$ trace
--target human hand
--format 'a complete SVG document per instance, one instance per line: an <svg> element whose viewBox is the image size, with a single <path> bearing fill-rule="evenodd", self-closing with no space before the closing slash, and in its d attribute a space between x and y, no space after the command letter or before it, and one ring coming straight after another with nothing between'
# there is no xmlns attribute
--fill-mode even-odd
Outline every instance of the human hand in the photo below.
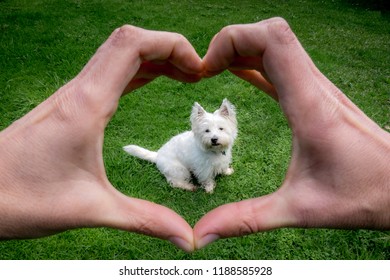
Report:
<svg viewBox="0 0 390 280"><path fill-rule="evenodd" d="M115 111L121 95L145 84L162 74L187 83L198 81L203 67L201 61L187 41L181 36L163 32L155 32L127 26L115 31L78 76L26 116L12 125L0 134L0 169L4 175L0 184L0 238L21 238L43 236L73 228L105 226L142 233L170 240L188 252L193 249L193 231L179 215L165 207L141 200L130 198L117 191L109 182L106 176L102 159L102 145L105 126ZM389 228L389 165L386 157L389 153L389 136L368 118L317 70L285 22L277 18L257 24L227 27L214 38L204 61L207 76L212 76L228 68L235 74L265 91L279 102L288 119L293 132L293 155L286 179L279 190L270 195L223 206L214 210L201 219L194 228L194 237L198 249L219 237L236 236L285 226L304 227L356 227ZM238 219L232 220L225 213L235 211ZM377 188L369 191L366 186L373 186Z"/></svg>
<svg viewBox="0 0 390 280"><path fill-rule="evenodd" d="M206 76L210 77L228 69L234 74L261 89L278 101L292 130L292 158L284 182L276 192L265 196L220 206L204 216L194 227L194 237L197 248L202 248L216 239L242 235L284 227L364 228L383 229L390 229L390 135L379 127L361 111L317 69L286 22L281 19L275 18L254 24L230 26L221 30L213 39L203 60Z"/></svg>
<svg viewBox="0 0 390 280"><path fill-rule="evenodd" d="M194 82L199 80L203 67L201 60L187 40L181 35L164 32L148 31L128 25L114 31L107 41L101 46L80 74L32 111L0 133L0 239L28 238L44 236L79 227L99 227L103 226L142 233L171 241L186 251L193 250L193 229L175 212L165 207L146 201L128 197L116 190L107 179L102 156L102 150L105 127L117 108L118 101L123 94L149 82L159 75L165 75L174 79L186 82Z"/></svg>

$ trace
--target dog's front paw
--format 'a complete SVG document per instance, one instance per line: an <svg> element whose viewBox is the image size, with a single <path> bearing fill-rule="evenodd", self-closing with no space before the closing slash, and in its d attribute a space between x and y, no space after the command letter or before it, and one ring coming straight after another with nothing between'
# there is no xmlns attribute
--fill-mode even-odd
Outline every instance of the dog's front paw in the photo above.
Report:
<svg viewBox="0 0 390 280"><path fill-rule="evenodd" d="M227 176L232 175L234 173L234 169L231 167L227 168L226 170L224 170L223 174Z"/></svg>
<svg viewBox="0 0 390 280"><path fill-rule="evenodd" d="M171 186L185 190L189 191L193 191L192 192L196 190L196 186L188 182L184 181L171 181Z"/></svg>
<svg viewBox="0 0 390 280"><path fill-rule="evenodd" d="M210 182L208 182L203 185L205 189L206 193L212 194L214 191L215 186L216 186L214 181Z"/></svg>

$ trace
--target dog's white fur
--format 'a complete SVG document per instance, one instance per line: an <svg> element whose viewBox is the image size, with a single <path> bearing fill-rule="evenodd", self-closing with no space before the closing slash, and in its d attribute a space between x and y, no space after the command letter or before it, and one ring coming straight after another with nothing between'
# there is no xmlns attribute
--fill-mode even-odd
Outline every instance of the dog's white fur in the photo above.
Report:
<svg viewBox="0 0 390 280"><path fill-rule="evenodd" d="M212 113L208 113L196 102L192 108L191 119L192 130L177 135L172 138L156 152L153 152L135 145L130 145L123 147L126 152L139 158L155 163L162 174L164 174L168 182L174 187L192 191L196 189L195 185L191 183L191 174L195 176L200 184L205 188L206 192L213 193L215 186L215 176L219 174L231 175L234 169L230 167L232 155L232 147L237 135L237 124L235 108L227 99L224 99L219 109Z"/></svg>

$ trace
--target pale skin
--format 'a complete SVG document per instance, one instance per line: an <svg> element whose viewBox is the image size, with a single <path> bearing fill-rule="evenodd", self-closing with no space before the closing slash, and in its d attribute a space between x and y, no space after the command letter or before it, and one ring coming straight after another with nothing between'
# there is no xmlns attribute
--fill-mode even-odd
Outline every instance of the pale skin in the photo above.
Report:
<svg viewBox="0 0 390 280"><path fill-rule="evenodd" d="M173 211L163 206L142 200L128 197L116 190L107 179L102 157L102 150L105 127L116 110L120 97L124 94L149 82L156 77L163 74L182 82L194 82L199 80L203 67L201 60L189 42L181 35L172 33L149 31L129 26L125 26L114 31L108 39L98 50L78 76L61 88L48 99L28 114L0 133L0 235L1 239L40 237L79 227L108 227L137 232L169 240L186 251L193 251L193 231L186 221Z"/></svg>
<svg viewBox="0 0 390 280"><path fill-rule="evenodd" d="M0 133L0 239L41 237L80 227L108 227L137 232L168 240L186 251L202 248L216 239L242 235L284 227L313 227L390 229L390 134L383 130L361 111L316 68L285 21L281 19L271 19L259 23L226 27L214 37L204 58L200 59L191 45L183 36L173 33L150 31L130 26L117 29L99 49L80 74L32 111ZM115 189L107 179L102 157L102 150L105 127L116 110L120 97L162 75L184 82L197 82L204 76L211 77L227 69L264 91L279 102L293 132L292 158L283 183L277 191L266 196L220 206L204 216L192 229L184 219L170 209L154 203L126 196Z"/></svg>
<svg viewBox="0 0 390 280"><path fill-rule="evenodd" d="M223 29L214 38L203 61L207 75L212 76L227 68L239 77L251 83L278 101L282 110L285 114L292 130L292 158L283 183L277 192L261 197L221 206L205 215L194 227L194 236L197 248L201 248L216 239L242 235L284 227L327 228L355 228L390 229L390 134L382 129L370 119L317 69L285 21L277 18L254 24L231 26Z"/></svg>

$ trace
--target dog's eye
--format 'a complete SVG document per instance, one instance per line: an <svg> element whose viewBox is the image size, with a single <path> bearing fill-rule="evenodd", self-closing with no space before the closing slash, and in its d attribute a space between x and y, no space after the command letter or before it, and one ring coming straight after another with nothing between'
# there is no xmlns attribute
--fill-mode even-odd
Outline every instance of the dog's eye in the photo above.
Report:
<svg viewBox="0 0 390 280"><path fill-rule="evenodd" d="M205 132L208 133L211 131L208 129L206 129Z"/></svg>
<svg viewBox="0 0 390 280"><path fill-rule="evenodd" d="M220 130L222 130L220 131L224 130L221 126L219 129Z"/></svg>

